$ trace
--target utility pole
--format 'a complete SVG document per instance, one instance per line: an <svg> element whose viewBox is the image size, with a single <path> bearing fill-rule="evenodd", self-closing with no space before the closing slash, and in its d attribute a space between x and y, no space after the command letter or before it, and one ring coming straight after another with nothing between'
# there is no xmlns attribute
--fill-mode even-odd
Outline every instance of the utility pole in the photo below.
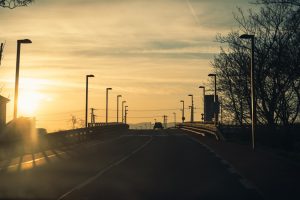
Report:
<svg viewBox="0 0 300 200"><path fill-rule="evenodd" d="M91 108L91 114L90 112L91 116L91 122L89 123L93 124L93 120L94 110L95 109Z"/></svg>
<svg viewBox="0 0 300 200"><path fill-rule="evenodd" d="M174 118L174 127L176 127L176 114L177 113L173 112Z"/></svg>
<svg viewBox="0 0 300 200"><path fill-rule="evenodd" d="M125 117L124 121L126 125L127 123L127 121L128 109L127 110L128 106L125 106L125 115L124 119Z"/></svg>
<svg viewBox="0 0 300 200"><path fill-rule="evenodd" d="M95 122L95 116L94 112L96 109L95 108L91 108L91 124L94 124Z"/></svg>
<svg viewBox="0 0 300 200"><path fill-rule="evenodd" d="M189 108L191 111L190 110L191 113L190 120L192 123L192 106L189 106Z"/></svg>
<svg viewBox="0 0 300 200"><path fill-rule="evenodd" d="M124 123L124 105L126 102L127 101L122 101L122 123Z"/></svg>
<svg viewBox="0 0 300 200"><path fill-rule="evenodd" d="M169 116L164 115L163 118L164 128L167 128L167 117Z"/></svg>

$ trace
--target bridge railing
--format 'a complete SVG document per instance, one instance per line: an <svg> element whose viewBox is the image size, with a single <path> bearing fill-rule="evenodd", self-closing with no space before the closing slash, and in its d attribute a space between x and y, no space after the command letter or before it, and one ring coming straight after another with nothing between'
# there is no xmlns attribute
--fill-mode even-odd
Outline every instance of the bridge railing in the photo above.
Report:
<svg viewBox="0 0 300 200"><path fill-rule="evenodd" d="M179 128L181 128L192 131L193 132L197 132L202 133L208 135L214 136L217 140L224 140L224 138L220 131L218 127L217 127L212 123L192 122L194 123L189 122L185 122L175 125Z"/></svg>
<svg viewBox="0 0 300 200"><path fill-rule="evenodd" d="M118 123L94 123L96 124L91 124L86 128L81 128L69 130L65 130L46 134L45 137L49 140L54 140L58 142L79 142L83 140L85 140L92 137L96 137L100 135L102 134L100 133L107 133L114 132L120 130L126 130L130 127L126 124Z"/></svg>
<svg viewBox="0 0 300 200"><path fill-rule="evenodd" d="M87 128L80 128L76 129L59 131L46 134L47 133L38 133L38 131L33 131L29 133L21 135L20 134L12 138L3 138L0 141L0 160L3 160L22 155L29 153L33 153L42 152L49 149L57 148L66 147L78 144L82 142L88 141L92 141L93 139L112 138L121 135L129 129L129 127L127 124L107 123L99 123L95 125ZM13 134L10 135L14 136Z"/></svg>

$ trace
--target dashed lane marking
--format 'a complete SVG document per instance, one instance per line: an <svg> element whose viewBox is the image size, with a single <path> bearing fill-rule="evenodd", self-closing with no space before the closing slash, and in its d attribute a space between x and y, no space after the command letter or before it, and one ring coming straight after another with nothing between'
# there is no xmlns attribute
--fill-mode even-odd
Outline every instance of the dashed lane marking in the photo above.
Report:
<svg viewBox="0 0 300 200"><path fill-rule="evenodd" d="M201 145L202 146L206 147L209 151L214 152L215 156L219 159L220 159L221 163L227 166L227 169L230 173L238 175L239 179L238 179L241 184L247 189L252 190L254 190L264 198L264 196L262 192L255 186L243 176L227 161L225 160L211 149L208 145L204 144L198 140L190 136L187 137L189 138L195 142Z"/></svg>
<svg viewBox="0 0 300 200"><path fill-rule="evenodd" d="M230 166L230 163L223 159L221 159L221 162L225 165L226 165Z"/></svg>
<svg viewBox="0 0 300 200"><path fill-rule="evenodd" d="M238 174L238 173L234 168L230 167L227 168L227 169L230 173L234 174Z"/></svg>
<svg viewBox="0 0 300 200"><path fill-rule="evenodd" d="M61 200L65 198L72 193L76 191L81 189L95 180L114 167L118 166L118 165L127 160L135 154L141 150L149 144L153 139L151 136L149 140L148 140L136 149L123 157L119 160L111 164L105 168L99 171L95 176L91 177L82 183L73 188L64 194L59 197L58 200Z"/></svg>
<svg viewBox="0 0 300 200"><path fill-rule="evenodd" d="M250 189L255 189L254 185L245 179L241 178L243 179L239 179L240 182L245 188Z"/></svg>

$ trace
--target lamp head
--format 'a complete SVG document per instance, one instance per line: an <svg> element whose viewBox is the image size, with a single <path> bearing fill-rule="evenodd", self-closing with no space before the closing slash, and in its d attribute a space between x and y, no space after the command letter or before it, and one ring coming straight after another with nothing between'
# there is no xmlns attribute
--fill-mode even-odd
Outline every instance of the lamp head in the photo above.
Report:
<svg viewBox="0 0 300 200"><path fill-rule="evenodd" d="M199 88L204 88L202 89L206 88L203 86L199 86Z"/></svg>
<svg viewBox="0 0 300 200"><path fill-rule="evenodd" d="M184 103L184 100L179 101L183 103Z"/></svg>
<svg viewBox="0 0 300 200"><path fill-rule="evenodd" d="M122 95L117 95L117 97L122 97Z"/></svg>
<svg viewBox="0 0 300 200"><path fill-rule="evenodd" d="M106 88L106 90L112 90L112 88Z"/></svg>
<svg viewBox="0 0 300 200"><path fill-rule="evenodd" d="M21 44L21 43L25 44L29 44L33 42L29 39L20 39L22 40L17 40L17 42Z"/></svg>
<svg viewBox="0 0 300 200"><path fill-rule="evenodd" d="M193 94L192 94L187 95L193 97Z"/></svg>
<svg viewBox="0 0 300 200"><path fill-rule="evenodd" d="M209 74L207 75L209 76L216 76L216 74L211 73Z"/></svg>

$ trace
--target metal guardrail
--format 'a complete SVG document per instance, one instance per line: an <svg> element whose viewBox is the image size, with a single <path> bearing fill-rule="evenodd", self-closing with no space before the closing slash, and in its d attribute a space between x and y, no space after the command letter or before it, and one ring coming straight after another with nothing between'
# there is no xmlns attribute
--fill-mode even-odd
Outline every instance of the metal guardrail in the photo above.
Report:
<svg viewBox="0 0 300 200"><path fill-rule="evenodd" d="M199 133L211 134L212 135L218 140L225 140L225 139L218 128L212 124L204 123L192 123L186 122L177 125L178 128L182 128L187 129L193 131L191 132L199 131Z"/></svg>

